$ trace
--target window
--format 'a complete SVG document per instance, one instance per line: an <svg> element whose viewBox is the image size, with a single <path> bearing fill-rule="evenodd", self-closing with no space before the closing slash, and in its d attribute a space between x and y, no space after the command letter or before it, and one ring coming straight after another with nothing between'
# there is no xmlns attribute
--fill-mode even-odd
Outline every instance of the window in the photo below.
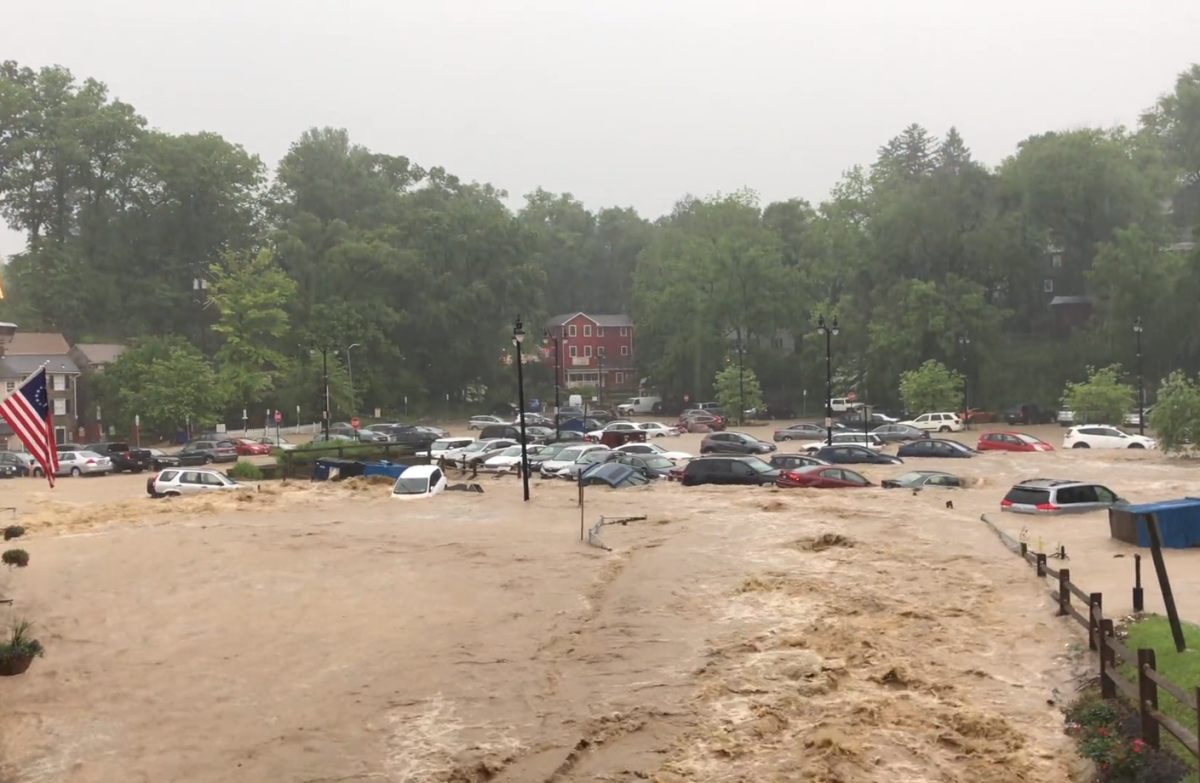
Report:
<svg viewBox="0 0 1200 783"><path fill-rule="evenodd" d="M67 400L65 399L58 398L53 400L53 416L65 416L67 413Z"/></svg>
<svg viewBox="0 0 1200 783"><path fill-rule="evenodd" d="M1110 503L1115 502L1117 498L1115 494L1110 490L1101 486L1095 486L1094 488L1099 502Z"/></svg>
<svg viewBox="0 0 1200 783"><path fill-rule="evenodd" d="M624 383L624 373L618 371L615 375L615 384L619 385Z"/></svg>
<svg viewBox="0 0 1200 783"><path fill-rule="evenodd" d="M783 337L775 337L772 341L773 348L778 349L783 349Z"/></svg>
<svg viewBox="0 0 1200 783"><path fill-rule="evenodd" d="M576 337L577 333L576 324L571 324L568 328L568 337Z"/></svg>
<svg viewBox="0 0 1200 783"><path fill-rule="evenodd" d="M1062 268L1062 256L1056 253L1052 258L1052 268Z"/></svg>
<svg viewBox="0 0 1200 783"><path fill-rule="evenodd" d="M1043 289L1045 293L1052 293L1054 289L1053 288L1053 280L1047 278L1044 282L1044 289Z"/></svg>
<svg viewBox="0 0 1200 783"><path fill-rule="evenodd" d="M598 356L602 357L606 355L604 346L597 346L596 351Z"/></svg>
<svg viewBox="0 0 1200 783"><path fill-rule="evenodd" d="M14 392L16 387L16 381L8 381L5 388L6 394L10 394Z"/></svg>
<svg viewBox="0 0 1200 783"><path fill-rule="evenodd" d="M592 346L584 346L584 357L592 357Z"/></svg>
<svg viewBox="0 0 1200 783"><path fill-rule="evenodd" d="M569 345L569 353L570 357L577 357L577 346L573 345Z"/></svg>
<svg viewBox="0 0 1200 783"><path fill-rule="evenodd" d="M592 337L592 328L590 324L588 325L584 325L583 329L583 333L585 337Z"/></svg>
<svg viewBox="0 0 1200 783"><path fill-rule="evenodd" d="M62 374L52 374L52 391L67 391L67 376Z"/></svg>
<svg viewBox="0 0 1200 783"><path fill-rule="evenodd" d="M599 337L603 337L604 335L604 327L600 326L598 326L596 330L596 336Z"/></svg>
<svg viewBox="0 0 1200 783"><path fill-rule="evenodd" d="M628 356L629 354L629 347L627 346L621 346L621 356Z"/></svg>
<svg viewBox="0 0 1200 783"><path fill-rule="evenodd" d="M624 327L624 326L620 328L620 336L628 336L629 332L629 327Z"/></svg>

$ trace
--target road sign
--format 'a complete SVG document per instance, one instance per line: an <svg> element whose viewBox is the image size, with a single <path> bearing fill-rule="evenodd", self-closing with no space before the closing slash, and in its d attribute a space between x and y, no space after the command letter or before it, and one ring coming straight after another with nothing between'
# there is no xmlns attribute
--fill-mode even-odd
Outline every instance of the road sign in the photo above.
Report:
<svg viewBox="0 0 1200 783"><path fill-rule="evenodd" d="M381 418L381 409L377 407L374 411L375 418Z"/></svg>
<svg viewBox="0 0 1200 783"><path fill-rule="evenodd" d="M280 411L275 411L274 416L274 420L277 424L282 422L282 415Z"/></svg>
<svg viewBox="0 0 1200 783"><path fill-rule="evenodd" d="M856 394L854 391L850 391L847 396L848 401L852 402L856 401Z"/></svg>
<svg viewBox="0 0 1200 783"><path fill-rule="evenodd" d="M135 426L140 426L140 415L135 414L135 423L134 421Z"/></svg>
<svg viewBox="0 0 1200 783"><path fill-rule="evenodd" d="M350 422L353 429L357 430L359 428L360 422L359 418L353 417Z"/></svg>

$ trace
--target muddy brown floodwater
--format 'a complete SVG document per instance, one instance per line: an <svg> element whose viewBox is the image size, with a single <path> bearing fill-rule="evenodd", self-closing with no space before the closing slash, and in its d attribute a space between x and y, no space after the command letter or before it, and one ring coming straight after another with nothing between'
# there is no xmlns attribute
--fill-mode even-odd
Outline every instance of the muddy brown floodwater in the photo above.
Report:
<svg viewBox="0 0 1200 783"><path fill-rule="evenodd" d="M1135 501L1196 494L1195 470L1156 454L1054 452L867 468L873 480L915 468L953 469L975 481L969 490L917 494L891 490L825 491L657 486L633 490L589 490L585 514L589 528L601 516L646 516L647 520L601 530L611 552L581 543L574 485L536 479L527 505L514 478L484 479L484 495L450 493L421 503L391 501L388 487L370 483L264 485L258 493L168 501L145 499L143 476L63 480L52 495L37 481L2 481L0 492L28 530L29 568L3 574L0 592L16 599L10 614L32 618L48 652L24 676L0 680L0 778L22 783L186 780L192 783L307 781L566 783L589 781L1065 781L1072 754L1053 695L1088 665L1081 632L1056 616L1045 587L978 517L985 512L1016 536L1022 528L1068 548L1074 579L1118 606L1132 583L1131 547L1109 541L1105 515L1046 520L998 514L998 502L1013 481L1036 476L1098 479ZM1184 615L1196 611L1194 552L1171 553ZM669 444L696 454L700 438L686 435Z"/></svg>

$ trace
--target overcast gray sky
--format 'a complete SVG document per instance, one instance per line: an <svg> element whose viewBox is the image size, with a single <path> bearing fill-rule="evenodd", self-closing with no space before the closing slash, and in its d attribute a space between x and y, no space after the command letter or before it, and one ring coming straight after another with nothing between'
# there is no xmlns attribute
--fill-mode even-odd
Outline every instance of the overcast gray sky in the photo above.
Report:
<svg viewBox="0 0 1200 783"><path fill-rule="evenodd" d="M242 144L272 166L308 126L345 126L357 142L382 152L405 155L424 166L441 165L464 179L488 181L518 197L536 187L571 192L590 206L631 205L650 217L666 212L679 196L754 187L768 201L797 195L818 202L850 164L871 162L879 145L914 121L939 134L956 124L978 158L997 164L1024 137L1050 129L1134 122L1139 111L1172 86L1177 73L1199 58L1200 3L1195 0L1011 0L993 3L934 0L397 0L211 0L197 4L143 0L57 0L40 4L7 0L0 29L0 57L36 67L56 63L108 83L113 95L133 104L153 125L170 132L213 131ZM21 236L0 233L0 255L21 249Z"/></svg>

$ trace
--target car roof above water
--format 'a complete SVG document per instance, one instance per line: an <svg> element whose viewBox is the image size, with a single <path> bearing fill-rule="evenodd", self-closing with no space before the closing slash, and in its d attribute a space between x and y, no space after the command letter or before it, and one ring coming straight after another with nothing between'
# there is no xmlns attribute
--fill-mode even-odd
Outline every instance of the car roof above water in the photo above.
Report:
<svg viewBox="0 0 1200 783"><path fill-rule="evenodd" d="M1021 482L1014 486L1040 488L1055 488L1072 485L1088 484L1093 482L1083 482L1076 480L1055 479L1041 478L1022 480Z"/></svg>

